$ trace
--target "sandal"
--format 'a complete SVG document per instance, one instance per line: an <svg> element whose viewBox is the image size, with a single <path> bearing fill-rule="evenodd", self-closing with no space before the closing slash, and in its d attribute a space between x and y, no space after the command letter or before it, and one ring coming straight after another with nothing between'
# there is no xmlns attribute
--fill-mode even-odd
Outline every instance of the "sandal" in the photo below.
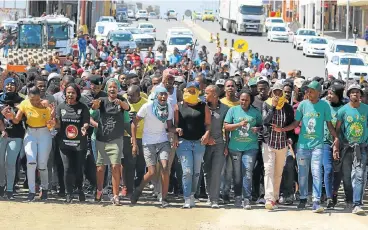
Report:
<svg viewBox="0 0 368 230"><path fill-rule="evenodd" d="M120 206L121 205L120 202L119 196L115 196L111 198L112 204L114 204L116 206Z"/></svg>

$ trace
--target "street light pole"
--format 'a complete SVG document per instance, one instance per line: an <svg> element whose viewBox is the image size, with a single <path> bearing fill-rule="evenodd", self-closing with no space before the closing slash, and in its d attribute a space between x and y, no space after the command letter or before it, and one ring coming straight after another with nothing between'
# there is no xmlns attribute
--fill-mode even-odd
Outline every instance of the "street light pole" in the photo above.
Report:
<svg viewBox="0 0 368 230"><path fill-rule="evenodd" d="M276 0L274 0L273 3L273 11L276 11Z"/></svg>
<svg viewBox="0 0 368 230"><path fill-rule="evenodd" d="M322 0L322 24L321 28L322 32L321 30L322 34L323 37L324 35L324 26L325 20L324 16L325 12L325 7L324 6L325 2L326 1Z"/></svg>
<svg viewBox="0 0 368 230"><path fill-rule="evenodd" d="M347 10L346 15L347 19L346 20L346 40L350 39L349 38L349 25L350 13L349 15L350 8L349 10L350 4L350 0L347 0L347 4L346 9Z"/></svg>
<svg viewBox="0 0 368 230"><path fill-rule="evenodd" d="M79 33L80 19L80 6L81 8L80 4L80 0L78 0L77 11L77 26L76 30L77 34Z"/></svg>

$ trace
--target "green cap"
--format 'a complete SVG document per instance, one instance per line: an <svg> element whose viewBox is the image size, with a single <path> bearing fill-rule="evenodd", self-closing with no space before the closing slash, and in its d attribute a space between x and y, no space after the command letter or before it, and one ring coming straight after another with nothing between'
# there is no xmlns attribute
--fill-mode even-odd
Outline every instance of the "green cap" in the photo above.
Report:
<svg viewBox="0 0 368 230"><path fill-rule="evenodd" d="M322 90L322 87L320 83L317 81L313 81L308 85L308 89L309 88L313 89L319 92L323 91Z"/></svg>
<svg viewBox="0 0 368 230"><path fill-rule="evenodd" d="M249 79L248 84L249 87L257 85L258 77L253 77Z"/></svg>

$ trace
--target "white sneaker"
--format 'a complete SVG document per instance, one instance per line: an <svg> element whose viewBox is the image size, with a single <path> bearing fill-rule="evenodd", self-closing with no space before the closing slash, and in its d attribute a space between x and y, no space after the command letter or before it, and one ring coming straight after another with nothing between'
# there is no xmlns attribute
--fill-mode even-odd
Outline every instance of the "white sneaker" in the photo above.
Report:
<svg viewBox="0 0 368 230"><path fill-rule="evenodd" d="M211 208L215 209L219 209L221 207L217 204L219 203L215 201L213 201L211 205Z"/></svg>
<svg viewBox="0 0 368 230"><path fill-rule="evenodd" d="M250 210L251 210L251 207L249 199L244 199L243 204L243 209Z"/></svg>
<svg viewBox="0 0 368 230"><path fill-rule="evenodd" d="M194 195L191 195L190 198L190 205L191 207L195 207L195 199Z"/></svg>
<svg viewBox="0 0 368 230"><path fill-rule="evenodd" d="M360 215L364 215L365 213L365 211L359 206L355 206L352 212L353 214Z"/></svg>
<svg viewBox="0 0 368 230"><path fill-rule="evenodd" d="M206 204L206 205L211 206L212 204L211 200L208 198Z"/></svg>
<svg viewBox="0 0 368 230"><path fill-rule="evenodd" d="M159 193L157 196L158 202L161 202L162 200L162 193Z"/></svg>
<svg viewBox="0 0 368 230"><path fill-rule="evenodd" d="M185 198L185 202L183 206L183 208L188 209L192 208L191 207L190 202L191 204L191 202L190 198Z"/></svg>
<svg viewBox="0 0 368 230"><path fill-rule="evenodd" d="M266 202L267 201L263 198L259 198L256 202L258 204L265 204Z"/></svg>

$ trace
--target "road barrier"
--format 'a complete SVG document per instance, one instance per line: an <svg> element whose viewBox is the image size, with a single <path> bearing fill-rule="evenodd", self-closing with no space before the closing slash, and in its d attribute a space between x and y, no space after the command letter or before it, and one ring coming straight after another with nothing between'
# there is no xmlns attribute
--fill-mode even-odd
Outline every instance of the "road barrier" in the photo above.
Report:
<svg viewBox="0 0 368 230"><path fill-rule="evenodd" d="M229 60L231 64L233 61L233 49L231 48L229 52Z"/></svg>
<svg viewBox="0 0 368 230"><path fill-rule="evenodd" d="M227 47L227 39L225 37L224 42L224 47Z"/></svg>
<svg viewBox="0 0 368 230"><path fill-rule="evenodd" d="M232 38L231 47L234 47L235 40L233 39Z"/></svg>
<svg viewBox="0 0 368 230"><path fill-rule="evenodd" d="M210 35L210 41L208 42L213 43L213 36L211 32Z"/></svg>

